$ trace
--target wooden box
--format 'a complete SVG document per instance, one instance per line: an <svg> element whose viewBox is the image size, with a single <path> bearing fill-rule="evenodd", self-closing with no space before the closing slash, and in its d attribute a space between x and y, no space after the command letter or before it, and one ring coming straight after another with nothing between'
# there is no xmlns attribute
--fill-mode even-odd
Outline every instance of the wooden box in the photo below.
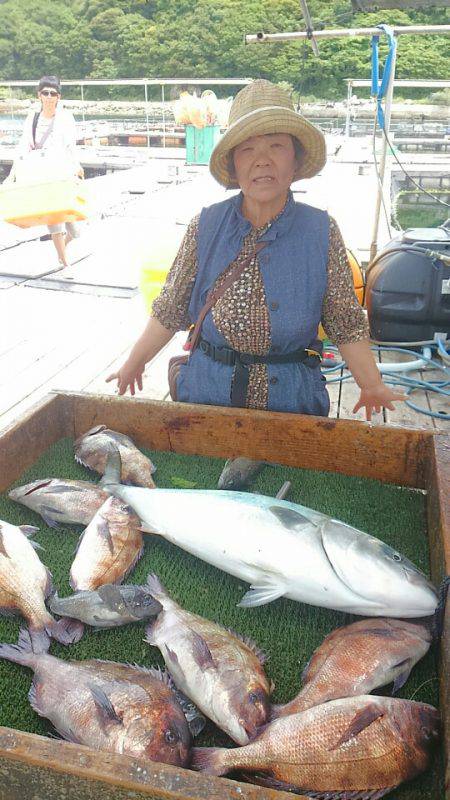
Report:
<svg viewBox="0 0 450 800"><path fill-rule="evenodd" d="M210 456L230 457L239 454L292 466L343 473L426 490L432 578L437 585L450 570L450 443L448 435L401 428L388 428L360 422L181 404L79 394L52 393L0 436L0 492L4 490L49 447L62 437L75 437L100 422L130 435L138 445L155 449ZM167 798L174 800L292 800L293 795L159 764L147 764L128 757L93 751L88 748L7 728L0 728L0 799L38 798L76 800ZM440 656L440 707L443 719L443 743L447 768L447 797L450 797L448 757L450 752L450 603L447 604Z"/></svg>

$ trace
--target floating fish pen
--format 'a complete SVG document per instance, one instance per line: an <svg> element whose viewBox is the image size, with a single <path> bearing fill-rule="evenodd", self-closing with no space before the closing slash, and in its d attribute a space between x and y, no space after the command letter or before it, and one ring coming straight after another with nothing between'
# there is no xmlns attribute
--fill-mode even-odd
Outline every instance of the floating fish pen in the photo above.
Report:
<svg viewBox="0 0 450 800"><path fill-rule="evenodd" d="M321 511L371 533L399 550L430 576L437 587L450 568L450 446L447 436L426 431L368 425L360 422L111 397L53 393L0 436L0 518L15 524L32 524L41 528L35 537L45 549L40 558L49 567L60 597L70 594L68 576L80 528L65 526L53 531L33 512L8 500L6 491L12 486L47 477L77 478L97 482L98 476L74 462L73 440L99 423L130 436L157 466L156 485L171 488L216 488L224 458L240 455L273 463L259 475L251 489L274 496L285 479L293 483L289 500ZM31 709L27 697L32 675L28 669L0 660L0 798L75 798L82 800L113 798L192 800L287 800L297 795L244 782L238 772L231 778L217 778L188 770L92 749L55 738L52 726ZM174 599L186 608L253 638L269 658L265 671L274 685L273 702L282 703L294 698L300 688L301 673L313 651L333 629L356 620L350 615L281 598L257 609L236 607L249 585L197 559L157 536L146 535L145 552L127 582L144 583L148 572L156 572ZM450 750L450 607L448 603L439 654L433 647L415 667L398 696L430 703L440 708L443 721L441 747L429 771L391 792L394 800L444 799L445 768ZM50 653L65 659L98 658L149 665L164 665L158 650L144 642L144 622L110 630L86 632L81 642L66 648L52 641ZM194 744L232 746L226 735L209 722ZM0 616L0 641L16 642L20 623ZM389 694L389 686L374 694Z"/></svg>

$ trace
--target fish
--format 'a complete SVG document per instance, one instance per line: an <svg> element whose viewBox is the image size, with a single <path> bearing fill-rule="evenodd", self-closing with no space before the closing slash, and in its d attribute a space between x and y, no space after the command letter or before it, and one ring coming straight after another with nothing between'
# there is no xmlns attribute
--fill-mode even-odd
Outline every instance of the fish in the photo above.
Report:
<svg viewBox="0 0 450 800"><path fill-rule="evenodd" d="M146 668L136 664L126 664L94 659L82 662L85 668L91 668L107 677L109 676L115 679L140 685L150 696L154 696L175 699L182 710L192 737L198 736L206 724L205 718L200 712L193 702L176 687L169 673L157 668Z"/></svg>
<svg viewBox="0 0 450 800"><path fill-rule="evenodd" d="M266 465L268 462L251 460L245 457L237 457L226 461L223 469L218 481L218 489L225 490L238 490L249 485L252 481Z"/></svg>
<svg viewBox="0 0 450 800"><path fill-rule="evenodd" d="M98 510L80 538L75 558L70 569L70 584L74 591L88 591L95 590L106 583L120 583L133 568L143 553L143 537L140 528L141 522L130 506L118 498L110 496Z"/></svg>
<svg viewBox="0 0 450 800"><path fill-rule="evenodd" d="M61 524L71 524L88 525L97 511L109 495L99 486L85 481L45 478L13 489L8 492L9 498L29 508L38 513L49 527L56 528Z"/></svg>
<svg viewBox="0 0 450 800"><path fill-rule="evenodd" d="M263 670L264 655L251 640L245 639L213 622L183 609L169 596L156 575L149 575L148 582L150 593L163 605L163 610L146 628L146 641L160 650L169 672L178 688L193 701L198 708L237 743L245 745L268 719L270 686Z"/></svg>
<svg viewBox="0 0 450 800"><path fill-rule="evenodd" d="M106 425L97 425L75 440L74 447L76 461L86 467L103 475L105 470L110 442L114 442L119 448L122 463L121 482L142 487L154 488L155 486L152 476L156 470L155 464L136 447L131 438L121 433L108 429Z"/></svg>
<svg viewBox="0 0 450 800"><path fill-rule="evenodd" d="M413 563L381 540L318 511L284 500L250 493L218 490L174 489L147 489L120 485L120 458L118 452L110 451L105 490L129 503L141 519L143 531L159 535L192 554L228 573L252 585L238 605L242 607L259 606L282 597L314 605L365 616L418 617L433 615L438 604L437 592L433 585Z"/></svg>
<svg viewBox="0 0 450 800"><path fill-rule="evenodd" d="M231 749L215 748L193 748L193 767L213 775L221 775L236 768L264 773L262 779L258 773L257 782L272 788L306 794L319 800L377 800L405 781L414 778L429 766L432 753L439 736L440 724L439 713L433 706L413 701L369 695L334 700L269 723L254 741L243 747Z"/></svg>
<svg viewBox="0 0 450 800"><path fill-rule="evenodd" d="M59 615L77 619L90 626L101 629L112 628L142 620L157 615L162 609L161 604L153 598L146 586L134 585L103 584L96 590L80 590L68 597L60 598L56 592L51 596L48 602L49 607L52 612Z"/></svg>
<svg viewBox="0 0 450 800"><path fill-rule="evenodd" d="M70 619L55 620L48 611L45 605L45 599L52 590L52 576L37 554L35 548L39 546L29 538L39 529L29 525L16 526L0 519L0 613L7 615L20 613L27 622L32 640L47 643L49 636L64 644L69 644L80 640L84 628Z"/></svg>
<svg viewBox="0 0 450 800"><path fill-rule="evenodd" d="M34 673L33 682L28 696L30 704L39 715L48 718L60 735L69 741L96 749L179 766L186 766L189 759L191 738L187 722L178 701L157 670L147 670L141 679L141 669L97 660L85 661L66 661L50 655L44 651L35 651L27 630L20 631L18 644L0 644L0 657L30 668Z"/></svg>
<svg viewBox="0 0 450 800"><path fill-rule="evenodd" d="M428 625L396 619L374 618L359 621L336 630L329 634L313 654L302 675L303 687L297 696L287 704L272 706L271 715L273 719L304 711L312 707L334 699L368 694L377 688L393 682L393 695L404 685L413 667L428 651L432 638Z"/></svg>

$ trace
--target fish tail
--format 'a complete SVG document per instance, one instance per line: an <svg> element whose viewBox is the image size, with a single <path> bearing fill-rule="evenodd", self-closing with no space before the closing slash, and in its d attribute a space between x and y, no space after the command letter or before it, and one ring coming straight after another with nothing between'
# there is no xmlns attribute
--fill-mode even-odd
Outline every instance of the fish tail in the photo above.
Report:
<svg viewBox="0 0 450 800"><path fill-rule="evenodd" d="M219 776L224 774L232 768L226 764L227 748L198 748L194 747L191 751L192 756L192 760L191 764L192 768L198 771L205 772L211 775Z"/></svg>
<svg viewBox="0 0 450 800"><path fill-rule="evenodd" d="M119 485L121 481L122 464L119 447L113 442L109 442L107 446L107 456L105 468L103 476L99 483L100 488L105 488L109 485Z"/></svg>
<svg viewBox="0 0 450 800"><path fill-rule="evenodd" d="M46 630L49 636L62 644L67 645L78 642L82 638L84 631L84 624L81 622L71 618L65 617L57 621L54 620L46 626Z"/></svg>
<svg viewBox="0 0 450 800"><path fill-rule="evenodd" d="M167 598L168 600L169 596L165 588L157 575L153 573L149 573L147 577L146 587L148 588L151 594L154 598L159 600Z"/></svg>
<svg viewBox="0 0 450 800"><path fill-rule="evenodd" d="M35 663L35 656L48 651L50 640L45 630L34 629L30 630L23 628L20 631L17 644L0 643L0 657L9 661L33 668Z"/></svg>

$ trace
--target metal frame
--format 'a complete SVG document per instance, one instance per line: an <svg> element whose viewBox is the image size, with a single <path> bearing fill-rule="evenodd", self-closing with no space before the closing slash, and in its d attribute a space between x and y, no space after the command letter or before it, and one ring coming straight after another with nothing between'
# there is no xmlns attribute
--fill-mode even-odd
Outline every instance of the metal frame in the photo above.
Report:
<svg viewBox="0 0 450 800"><path fill-rule="evenodd" d="M394 88L396 53L394 53L389 80L386 92L385 109L385 125L384 129L386 134L383 138L382 151L379 170L379 185L377 191L374 222L370 254L371 259L376 255L377 247L380 212L385 180L385 171L388 145L387 140L390 129L391 108ZM322 30L314 31L314 36L317 40L335 38L353 38L357 36L380 36L384 33L379 27L368 27L364 28L354 28ZM246 35L245 44L257 43L261 44L273 42L288 41L311 38L311 32L296 31L296 32L269 34L262 32ZM407 34L411 35L434 34L450 35L450 25L421 25L416 26L390 26L395 35ZM347 101L350 96L347 92Z"/></svg>

